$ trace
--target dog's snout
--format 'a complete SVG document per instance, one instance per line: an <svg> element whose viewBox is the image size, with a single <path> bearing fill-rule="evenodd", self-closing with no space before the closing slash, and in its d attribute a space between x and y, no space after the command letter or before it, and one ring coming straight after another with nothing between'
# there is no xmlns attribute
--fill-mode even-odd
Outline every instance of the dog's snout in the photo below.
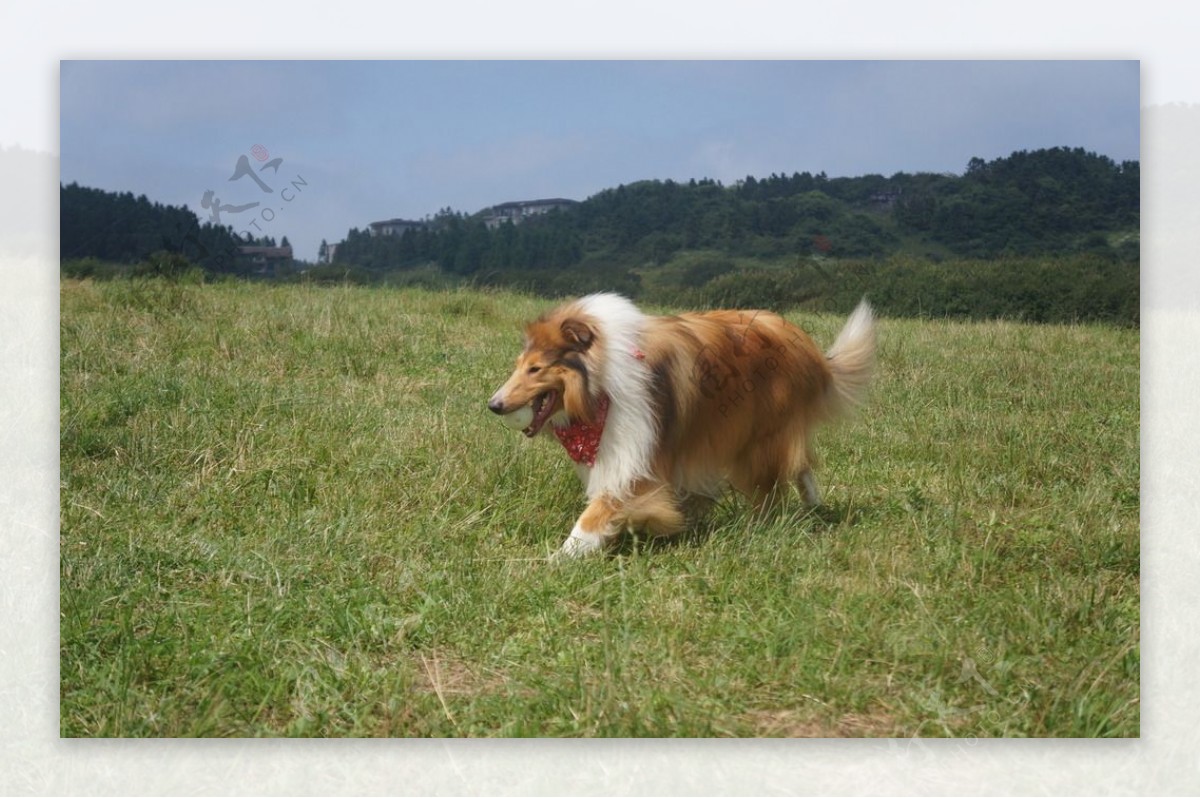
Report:
<svg viewBox="0 0 1200 798"><path fill-rule="evenodd" d="M504 410L504 402L500 399L498 395L494 395L488 402L488 407L493 413L502 414Z"/></svg>

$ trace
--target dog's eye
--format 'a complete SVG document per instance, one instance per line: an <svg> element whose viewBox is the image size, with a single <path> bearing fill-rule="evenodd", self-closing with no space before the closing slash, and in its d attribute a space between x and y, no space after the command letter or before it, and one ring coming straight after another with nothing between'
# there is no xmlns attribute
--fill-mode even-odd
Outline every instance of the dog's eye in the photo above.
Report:
<svg viewBox="0 0 1200 798"><path fill-rule="evenodd" d="M532 374L535 373L539 372L542 368L539 366L532 366L528 368L528 373Z"/></svg>

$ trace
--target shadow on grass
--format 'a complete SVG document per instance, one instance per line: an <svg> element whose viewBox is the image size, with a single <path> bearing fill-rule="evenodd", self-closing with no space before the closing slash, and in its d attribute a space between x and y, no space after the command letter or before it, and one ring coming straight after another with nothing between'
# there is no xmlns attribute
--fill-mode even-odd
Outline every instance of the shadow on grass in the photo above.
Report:
<svg viewBox="0 0 1200 798"><path fill-rule="evenodd" d="M756 512L745 503L736 499L727 498L722 500L709 512L693 517L685 531L671 537L656 537L643 532L623 535L608 552L610 556L627 557L637 553L649 554L680 549L698 549L707 546L711 538L729 535L743 535L756 529L785 526L803 534L818 535L830 534L843 527L855 525L865 519L878 515L882 508L857 504L823 504L816 507L797 507L788 503L770 510Z"/></svg>

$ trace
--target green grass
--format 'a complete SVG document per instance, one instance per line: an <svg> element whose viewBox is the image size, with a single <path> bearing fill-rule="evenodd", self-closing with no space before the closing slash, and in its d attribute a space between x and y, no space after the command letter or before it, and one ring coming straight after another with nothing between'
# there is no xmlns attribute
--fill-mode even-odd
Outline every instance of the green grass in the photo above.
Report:
<svg viewBox="0 0 1200 798"><path fill-rule="evenodd" d="M672 545L630 540L613 555L552 567L546 563L584 505L567 457L550 441L529 442L491 418L483 404L511 367L521 323L548 303L512 294L144 281L64 282L61 297L61 731L64 736L711 736L1136 736L1139 732L1138 332L1104 327L884 320L875 392L857 421L826 428L818 437L825 508L806 514L797 496L764 520L730 497L707 522ZM827 347L844 319L798 314L795 319Z"/></svg>

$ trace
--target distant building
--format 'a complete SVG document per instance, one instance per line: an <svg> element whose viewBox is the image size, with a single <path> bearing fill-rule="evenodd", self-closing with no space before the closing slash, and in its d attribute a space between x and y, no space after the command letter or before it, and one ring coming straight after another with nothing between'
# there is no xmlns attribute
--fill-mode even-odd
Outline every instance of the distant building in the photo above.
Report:
<svg viewBox="0 0 1200 798"><path fill-rule="evenodd" d="M567 199L557 198L522 201L515 201L503 203L492 207L483 212L483 220L489 229L493 229L506 222L517 224L531 217L547 213L554 210L563 210L577 205L578 201Z"/></svg>
<svg viewBox="0 0 1200 798"><path fill-rule="evenodd" d="M265 246L239 246L237 259L242 267L253 273L263 275L274 275L283 269L290 268L293 263L293 250L291 245L277 247Z"/></svg>
<svg viewBox="0 0 1200 798"><path fill-rule="evenodd" d="M901 195L901 190L887 190L874 193L869 197L869 201L873 206L881 208L890 208L898 201Z"/></svg>
<svg viewBox="0 0 1200 798"><path fill-rule="evenodd" d="M372 236L387 235L403 235L406 231L423 229L427 226L425 222L420 221L408 220L396 218L384 221L371 222L369 226L370 230Z"/></svg>
<svg viewBox="0 0 1200 798"><path fill-rule="evenodd" d="M326 244L324 252L319 259L320 263L330 264L334 262L339 244Z"/></svg>

